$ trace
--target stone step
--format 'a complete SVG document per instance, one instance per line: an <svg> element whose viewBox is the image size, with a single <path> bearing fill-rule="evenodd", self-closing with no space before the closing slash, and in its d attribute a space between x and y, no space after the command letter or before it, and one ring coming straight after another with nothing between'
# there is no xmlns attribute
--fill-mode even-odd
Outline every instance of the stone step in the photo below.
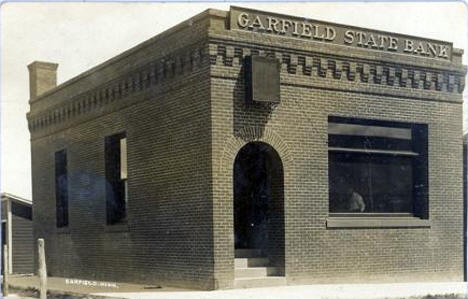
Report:
<svg viewBox="0 0 468 299"><path fill-rule="evenodd" d="M274 267L250 267L248 268L235 268L235 278L256 278L269 276L273 276L277 273L277 269Z"/></svg>
<svg viewBox="0 0 468 299"><path fill-rule="evenodd" d="M237 288L254 288L263 287L280 286L284 286L286 285L286 281L285 277L275 276L269 276L271 277L255 278L236 278L234 281L234 287Z"/></svg>
<svg viewBox="0 0 468 299"><path fill-rule="evenodd" d="M235 249L235 258L249 258L264 257L264 256L261 250L259 249Z"/></svg>
<svg viewBox="0 0 468 299"><path fill-rule="evenodd" d="M255 258L235 258L235 268L239 268L256 267L264 267L268 266L269 262L268 258L264 257L259 257Z"/></svg>

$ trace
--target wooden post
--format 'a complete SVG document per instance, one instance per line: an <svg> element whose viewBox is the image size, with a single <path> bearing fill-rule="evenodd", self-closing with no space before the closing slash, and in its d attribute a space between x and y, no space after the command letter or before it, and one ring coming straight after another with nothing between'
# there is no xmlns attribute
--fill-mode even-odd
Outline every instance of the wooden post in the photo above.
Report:
<svg viewBox="0 0 468 299"><path fill-rule="evenodd" d="M9 273L8 264L8 250L7 245L3 245L3 287L2 289L3 293L3 297L8 296L9 291L8 284L8 277Z"/></svg>
<svg viewBox="0 0 468 299"><path fill-rule="evenodd" d="M47 297L47 273L45 257L44 239L40 238L41 239L38 239L38 273L40 285L40 299L46 299Z"/></svg>

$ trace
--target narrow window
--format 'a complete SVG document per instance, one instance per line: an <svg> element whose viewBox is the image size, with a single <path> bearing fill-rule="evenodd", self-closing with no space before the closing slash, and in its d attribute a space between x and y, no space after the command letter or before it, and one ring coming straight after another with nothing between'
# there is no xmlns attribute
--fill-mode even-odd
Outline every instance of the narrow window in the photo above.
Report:
<svg viewBox="0 0 468 299"><path fill-rule="evenodd" d="M331 117L328 124L329 142L329 209L330 213L388 214L405 214L427 218L428 205L427 200L427 129L426 125Z"/></svg>
<svg viewBox="0 0 468 299"><path fill-rule="evenodd" d="M127 141L125 133L118 134L106 137L105 142L105 156L106 178L107 182L106 187L106 204L107 224L113 224L126 222L127 200Z"/></svg>
<svg viewBox="0 0 468 299"><path fill-rule="evenodd" d="M55 153L55 183L56 205L56 223L57 227L64 227L68 226L69 221L68 216L68 184L67 161L67 154L66 150L62 150Z"/></svg>

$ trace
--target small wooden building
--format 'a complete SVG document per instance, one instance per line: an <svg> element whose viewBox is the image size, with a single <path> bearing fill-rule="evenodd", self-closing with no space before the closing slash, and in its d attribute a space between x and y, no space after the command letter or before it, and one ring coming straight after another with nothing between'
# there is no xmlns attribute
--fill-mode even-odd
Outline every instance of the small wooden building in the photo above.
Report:
<svg viewBox="0 0 468 299"><path fill-rule="evenodd" d="M1 193L1 202L2 206L1 210L2 228L2 244L6 244L8 249L9 271L11 273L18 274L33 273L33 256L34 250L32 214L32 201L7 193ZM2 260L2 270L3 268L3 258Z"/></svg>

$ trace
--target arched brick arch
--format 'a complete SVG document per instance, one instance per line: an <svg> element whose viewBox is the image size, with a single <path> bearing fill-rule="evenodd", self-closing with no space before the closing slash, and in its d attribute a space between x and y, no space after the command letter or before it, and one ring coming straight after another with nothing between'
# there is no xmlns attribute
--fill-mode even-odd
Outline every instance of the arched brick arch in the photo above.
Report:
<svg viewBox="0 0 468 299"><path fill-rule="evenodd" d="M223 148L223 152L219 161L219 169L221 173L226 171L230 174L232 174L234 160L240 149L249 142L260 141L268 144L276 150L283 164L284 170L292 169L293 159L288 145L273 129L267 128L262 128L258 126L250 126L242 128L236 132L235 136L233 136L226 141Z"/></svg>

